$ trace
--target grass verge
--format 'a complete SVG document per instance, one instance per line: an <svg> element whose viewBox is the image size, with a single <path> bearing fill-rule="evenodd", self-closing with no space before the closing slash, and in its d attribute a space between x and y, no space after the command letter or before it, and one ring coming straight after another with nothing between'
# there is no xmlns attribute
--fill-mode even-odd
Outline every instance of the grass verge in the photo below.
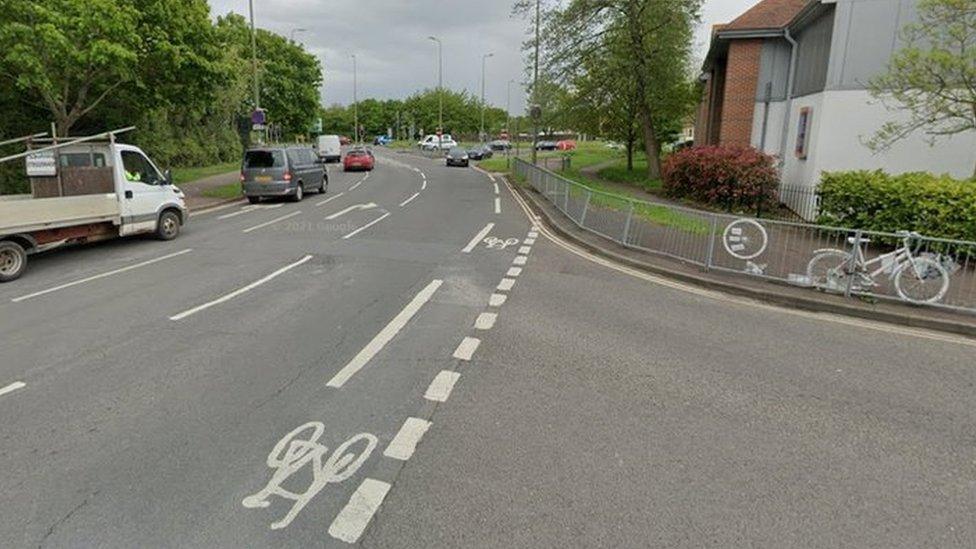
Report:
<svg viewBox="0 0 976 549"><path fill-rule="evenodd" d="M236 171L240 169L240 163L225 163L207 166L184 168L176 168L172 169L174 183L178 185L188 183L211 176L223 174Z"/></svg>
<svg viewBox="0 0 976 549"><path fill-rule="evenodd" d="M209 198L230 199L241 197L242 193L241 184L237 182L208 189L202 191L202 195Z"/></svg>

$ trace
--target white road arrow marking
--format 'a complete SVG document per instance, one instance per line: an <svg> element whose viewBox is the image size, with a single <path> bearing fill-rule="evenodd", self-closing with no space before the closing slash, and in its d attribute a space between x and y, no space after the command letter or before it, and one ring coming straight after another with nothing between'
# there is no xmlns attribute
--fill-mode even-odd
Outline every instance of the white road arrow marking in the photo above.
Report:
<svg viewBox="0 0 976 549"><path fill-rule="evenodd" d="M353 211L362 210L366 210L375 208L378 206L374 203L367 203L365 204L357 204L349 207L331 215L326 217L326 220L333 220Z"/></svg>

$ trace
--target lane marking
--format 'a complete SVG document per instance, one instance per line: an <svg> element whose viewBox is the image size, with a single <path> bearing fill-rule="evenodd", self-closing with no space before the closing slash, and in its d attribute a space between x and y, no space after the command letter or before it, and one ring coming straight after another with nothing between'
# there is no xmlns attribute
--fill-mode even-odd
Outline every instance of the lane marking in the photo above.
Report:
<svg viewBox="0 0 976 549"><path fill-rule="evenodd" d="M0 389L0 397L5 395L26 387L26 383L19 381L17 381L6 386Z"/></svg>
<svg viewBox="0 0 976 549"><path fill-rule="evenodd" d="M266 276L261 279L210 302L198 306L178 314L170 317L171 321L178 321L215 306L221 304L252 290L305 263L312 259L313 255L307 255L300 260L284 267Z"/></svg>
<svg viewBox="0 0 976 549"><path fill-rule="evenodd" d="M517 256L513 259L513 264L515 265L519 265L521 266L526 264L527 260L527 256L521 255Z"/></svg>
<svg viewBox="0 0 976 549"><path fill-rule="evenodd" d="M367 478L360 485L352 495L348 503L339 513L330 525L328 532L331 536L347 543L356 543L379 508L391 488L389 483Z"/></svg>
<svg viewBox="0 0 976 549"><path fill-rule="evenodd" d="M506 275L506 276L511 277L519 277L523 270L521 267L511 267L508 271Z"/></svg>
<svg viewBox="0 0 976 549"><path fill-rule="evenodd" d="M494 201L494 213L496 214L500 214L501 212L501 205L500 198L496 197Z"/></svg>
<svg viewBox="0 0 976 549"><path fill-rule="evenodd" d="M75 286L96 280L119 274L139 268L143 267L190 253L193 249L186 249L181 251L118 269L71 282L33 293L11 299L12 302L17 303L58 291Z"/></svg>
<svg viewBox="0 0 976 549"><path fill-rule="evenodd" d="M534 245L536 241L536 238L526 238L523 242L523 244L528 245Z"/></svg>
<svg viewBox="0 0 976 549"><path fill-rule="evenodd" d="M431 422L419 418L409 417L404 423L398 432L385 450L383 456L403 461L407 461L411 458L424 434L428 431L432 424Z"/></svg>
<svg viewBox="0 0 976 549"><path fill-rule="evenodd" d="M497 183L493 183L494 191L495 196L500 194L500 191Z"/></svg>
<svg viewBox="0 0 976 549"><path fill-rule="evenodd" d="M318 207L322 206L334 200L339 198L345 194L345 192L340 192L335 195L323 201L316 203L315 206Z"/></svg>
<svg viewBox="0 0 976 549"><path fill-rule="evenodd" d="M480 339L471 337L465 337L453 353L454 358L466 361L470 361L474 353L480 345L481 341Z"/></svg>
<svg viewBox="0 0 976 549"><path fill-rule="evenodd" d="M302 212L299 210L272 220L253 227L248 228L241 231L246 234L266 227L280 222L296 216L301 214Z"/></svg>
<svg viewBox="0 0 976 549"><path fill-rule="evenodd" d="M410 197L398 205L401 207L404 207L418 197L420 193L418 192L416 193L415 193Z"/></svg>
<svg viewBox="0 0 976 549"><path fill-rule="evenodd" d="M515 283L515 279L509 278L503 278L500 282L496 288L500 291L508 291L513 288Z"/></svg>
<svg viewBox="0 0 976 549"><path fill-rule="evenodd" d="M524 246L519 249L518 253L521 254L526 255L524 254L529 254L531 250L531 246Z"/></svg>
<svg viewBox="0 0 976 549"><path fill-rule="evenodd" d="M366 365L411 319L431 298L437 290L443 283L441 279L436 279L431 282L421 291L344 367L326 384L330 387L340 388L354 375Z"/></svg>
<svg viewBox="0 0 976 549"><path fill-rule="evenodd" d="M343 236L342 239L348 239L378 223L391 215L388 211L375 220L346 235Z"/></svg>
<svg viewBox="0 0 976 549"><path fill-rule="evenodd" d="M538 232L534 231L530 231L527 236L532 239L534 239L538 238Z"/></svg>
<svg viewBox="0 0 976 549"><path fill-rule="evenodd" d="M425 393L424 398L431 401L440 402L446 402L460 377L460 373L452 371L444 370L437 375L431 383Z"/></svg>
<svg viewBox="0 0 976 549"><path fill-rule="evenodd" d="M354 190L364 183L365 181L369 179L371 173L367 173L363 178L358 181L347 190L352 191Z"/></svg>
<svg viewBox="0 0 976 549"><path fill-rule="evenodd" d="M377 207L377 204L371 202L367 203L353 205L346 208L338 212L334 213L330 215L325 218L327 220L333 220L344 215L353 211L366 210L372 209Z"/></svg>
<svg viewBox="0 0 976 549"><path fill-rule="evenodd" d="M421 190L426 190L427 186L427 179L425 175L421 172L422 177L423 175L422 187L421 185Z"/></svg>
<svg viewBox="0 0 976 549"><path fill-rule="evenodd" d="M495 225L494 223L488 223L481 231L474 236L474 237L462 250L463 253L470 253L491 231Z"/></svg>
<svg viewBox="0 0 976 549"><path fill-rule="evenodd" d="M277 204L261 205L258 204L245 206L238 211L220 216L218 216L218 220L223 220L232 218L258 210L275 209L285 206L282 202Z"/></svg>
<svg viewBox="0 0 976 549"><path fill-rule="evenodd" d="M475 329L482 330L489 330L495 325L498 315L495 313L484 312L479 315L476 320L474 325Z"/></svg>
<svg viewBox="0 0 976 549"><path fill-rule="evenodd" d="M489 301L489 306L495 307L499 307L505 303L507 299L507 295L494 293L490 296Z"/></svg>
<svg viewBox="0 0 976 549"><path fill-rule="evenodd" d="M533 225L533 231L528 235L535 239L540 231L550 242L571 253L591 262L647 282L660 286L726 303L740 305L817 321L833 323L897 335L903 335L947 343L952 343L976 348L976 340L959 336L932 331L909 328L876 321L864 320L832 313L819 313L781 307L705 289L646 273L614 262L581 249L557 236L546 227ZM521 198L506 180L506 187L531 222L536 223L538 219L526 202Z"/></svg>

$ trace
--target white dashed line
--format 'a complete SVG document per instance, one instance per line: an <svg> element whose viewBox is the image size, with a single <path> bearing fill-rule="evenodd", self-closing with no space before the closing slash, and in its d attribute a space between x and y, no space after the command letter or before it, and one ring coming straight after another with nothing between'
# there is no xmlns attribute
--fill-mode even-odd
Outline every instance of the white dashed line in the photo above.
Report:
<svg viewBox="0 0 976 549"><path fill-rule="evenodd" d="M422 419L411 417L406 420L399 431L384 452L383 456L403 461L409 460L415 451L421 439L433 423Z"/></svg>
<svg viewBox="0 0 976 549"><path fill-rule="evenodd" d="M419 196L420 192L416 192L418 193L415 193L410 197L398 205L401 207L404 207Z"/></svg>
<svg viewBox="0 0 976 549"><path fill-rule="evenodd" d="M490 232L494 228L495 224L493 223L488 223L462 250L463 253L470 253Z"/></svg>
<svg viewBox="0 0 976 549"><path fill-rule="evenodd" d="M354 375L361 369L405 326L424 304L428 302L444 281L435 279L416 295L410 303L395 317L341 370L327 383L328 387L340 388Z"/></svg>
<svg viewBox="0 0 976 549"><path fill-rule="evenodd" d="M465 337L454 352L453 355L454 358L466 361L470 361L474 353L480 345L481 341L480 339L471 337Z"/></svg>
<svg viewBox="0 0 976 549"><path fill-rule="evenodd" d="M518 253L521 254L526 255L524 254L529 254L531 250L531 246L524 246L519 249Z"/></svg>
<svg viewBox="0 0 976 549"><path fill-rule="evenodd" d="M532 239L534 239L538 238L538 232L532 231L530 232L529 232L527 236Z"/></svg>
<svg viewBox="0 0 976 549"><path fill-rule="evenodd" d="M330 215L325 218L327 220L334 220L342 216L354 211L363 211L375 208L377 207L377 204L370 202L371 203L360 204L356 204L348 207L340 211L334 213Z"/></svg>
<svg viewBox="0 0 976 549"><path fill-rule="evenodd" d="M339 198L345 194L344 192L340 192L335 195L323 201L316 203L315 206L318 207L322 206L330 202Z"/></svg>
<svg viewBox="0 0 976 549"><path fill-rule="evenodd" d="M475 329L482 330L490 330L494 326L497 319L497 314L485 312L480 314L477 318L474 325Z"/></svg>
<svg viewBox="0 0 976 549"><path fill-rule="evenodd" d="M5 395L26 387L26 383L18 381L10 384L0 389L0 397Z"/></svg>
<svg viewBox="0 0 976 549"><path fill-rule="evenodd" d="M527 256L521 255L514 257L513 264L518 265L525 265L527 261Z"/></svg>
<svg viewBox="0 0 976 549"><path fill-rule="evenodd" d="M536 239L534 238L526 238L523 242L523 244L528 245L534 245L536 241Z"/></svg>
<svg viewBox="0 0 976 549"><path fill-rule="evenodd" d="M494 190L494 194L499 195L500 193L499 188L497 183L493 183Z"/></svg>
<svg viewBox="0 0 976 549"><path fill-rule="evenodd" d="M375 220L346 235L343 236L342 239L348 239L378 223L391 215L389 212L387 212Z"/></svg>
<svg viewBox="0 0 976 549"><path fill-rule="evenodd" d="M358 181L347 190L351 191L354 190L364 183L368 178L369 180L370 173L367 173L363 178Z"/></svg>
<svg viewBox="0 0 976 549"><path fill-rule="evenodd" d="M513 288L515 283L515 279L509 278L503 278L496 288L500 291L508 291Z"/></svg>
<svg viewBox="0 0 976 549"><path fill-rule="evenodd" d="M521 267L513 267L508 270L506 276L511 277L519 277L523 270Z"/></svg>
<svg viewBox="0 0 976 549"><path fill-rule="evenodd" d="M243 207L239 211L223 215L218 217L218 220L224 220L236 217L248 213L259 210L276 209L284 206L283 202L278 204L262 205L251 205Z"/></svg>
<svg viewBox="0 0 976 549"><path fill-rule="evenodd" d="M290 270L299 266L311 260L313 255L306 255L303 259L284 267L265 277L257 281L217 299L193 308L169 318L173 321L178 321L212 307L226 302L232 299L256 288L268 282Z"/></svg>
<svg viewBox="0 0 976 549"><path fill-rule="evenodd" d="M296 211L291 213L272 220L244 230L242 232L246 234L266 227L280 222L296 216L301 214L301 211Z"/></svg>
<svg viewBox="0 0 976 549"><path fill-rule="evenodd" d="M333 537L348 543L355 543L363 533L374 515L382 503L391 488L389 483L367 478L360 485L352 495L348 503L335 518L329 528L328 533Z"/></svg>
<svg viewBox="0 0 976 549"><path fill-rule="evenodd" d="M425 393L424 398L431 401L440 402L446 402L452 391L460 376L458 372L444 370L439 373L432 382Z"/></svg>
<svg viewBox="0 0 976 549"><path fill-rule="evenodd" d="M489 301L489 306L495 307L499 307L505 303L507 299L507 295L494 293L490 296Z"/></svg>
<svg viewBox="0 0 976 549"><path fill-rule="evenodd" d="M500 198L496 197L494 201L494 213L496 214L500 214L501 212L501 205Z"/></svg>
<svg viewBox="0 0 976 549"><path fill-rule="evenodd" d="M11 299L12 302L17 303L54 292L96 280L123 273L132 270L153 264L189 253L193 249L185 249L185 250L118 269L83 279L64 284L51 288L26 295Z"/></svg>

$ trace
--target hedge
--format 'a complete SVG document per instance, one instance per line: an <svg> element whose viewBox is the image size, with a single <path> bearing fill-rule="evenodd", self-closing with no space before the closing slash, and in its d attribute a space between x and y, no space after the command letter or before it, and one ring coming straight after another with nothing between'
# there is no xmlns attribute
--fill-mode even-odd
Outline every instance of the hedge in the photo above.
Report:
<svg viewBox="0 0 976 549"><path fill-rule="evenodd" d="M892 232L904 230L916 231L927 236L976 241L976 182L956 180L948 176L937 176L925 173L908 173L900 175L892 175L879 171L824 172L820 188L821 199L819 223L865 230Z"/></svg>
<svg viewBox="0 0 976 549"><path fill-rule="evenodd" d="M746 208L751 209L775 203L778 176L774 158L752 148L722 147L709 146L682 150L669 155L663 166L663 188L666 194L673 198L688 199L701 203L723 207L729 210Z"/></svg>

